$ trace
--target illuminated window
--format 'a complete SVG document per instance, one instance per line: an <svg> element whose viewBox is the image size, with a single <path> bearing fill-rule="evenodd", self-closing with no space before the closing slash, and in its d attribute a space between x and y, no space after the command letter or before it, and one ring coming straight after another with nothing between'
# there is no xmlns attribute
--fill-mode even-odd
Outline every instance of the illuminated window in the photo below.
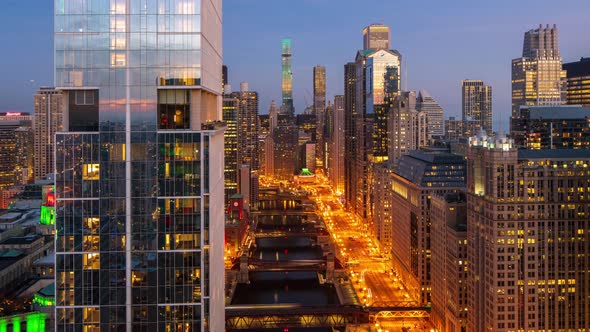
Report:
<svg viewBox="0 0 590 332"><path fill-rule="evenodd" d="M100 170L100 165L98 164L84 164L83 167L83 180L99 180Z"/></svg>
<svg viewBox="0 0 590 332"><path fill-rule="evenodd" d="M110 26L110 32L126 32L126 28L125 19L124 17L111 17Z"/></svg>
<svg viewBox="0 0 590 332"><path fill-rule="evenodd" d="M185 129L189 128L190 120L190 95L188 91L184 90L158 90L158 97L159 129Z"/></svg>
<svg viewBox="0 0 590 332"><path fill-rule="evenodd" d="M190 15L195 14L195 9L194 2L192 1L180 1L175 5L177 6L176 11L177 14L181 14Z"/></svg>
<svg viewBox="0 0 590 332"><path fill-rule="evenodd" d="M97 232L99 227L99 218L93 217L88 217L90 218L85 218L83 224L84 230L87 230L92 233Z"/></svg>
<svg viewBox="0 0 590 332"><path fill-rule="evenodd" d="M126 55L122 53L112 53L111 56L111 66L114 67L122 67L126 66Z"/></svg>
<svg viewBox="0 0 590 332"><path fill-rule="evenodd" d="M111 40L111 49L125 49L126 45L126 39L123 37L112 37Z"/></svg>
<svg viewBox="0 0 590 332"><path fill-rule="evenodd" d="M86 307L88 308L84 308L84 322L87 323L96 323L100 322L100 309L98 308Z"/></svg>
<svg viewBox="0 0 590 332"><path fill-rule="evenodd" d="M100 269L100 255L97 253L91 253L89 254L84 254L83 257L83 268L86 270L96 270Z"/></svg>
<svg viewBox="0 0 590 332"><path fill-rule="evenodd" d="M83 239L84 251L98 251L99 249L99 236L95 235L91 236L84 236Z"/></svg>
<svg viewBox="0 0 590 332"><path fill-rule="evenodd" d="M110 3L110 14L126 14L126 9L125 0L111 0Z"/></svg>

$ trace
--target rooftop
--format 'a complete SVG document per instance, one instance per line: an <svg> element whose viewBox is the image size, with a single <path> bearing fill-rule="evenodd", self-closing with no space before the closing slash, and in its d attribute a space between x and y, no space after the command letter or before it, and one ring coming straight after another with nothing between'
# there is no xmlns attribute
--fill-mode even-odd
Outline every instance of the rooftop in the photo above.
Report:
<svg viewBox="0 0 590 332"><path fill-rule="evenodd" d="M23 252L19 250L13 249L6 251L0 253L0 258L14 258L23 255Z"/></svg>
<svg viewBox="0 0 590 332"><path fill-rule="evenodd" d="M22 213L16 212L8 212L1 215L0 216L0 222L12 222L21 217L22 215Z"/></svg>
<svg viewBox="0 0 590 332"><path fill-rule="evenodd" d="M357 53L357 59L360 55L360 57L365 57L370 55L379 51L384 51L398 56L402 56L401 55L397 50L375 49L365 49L363 50L359 50Z"/></svg>
<svg viewBox="0 0 590 332"><path fill-rule="evenodd" d="M585 149L552 149L532 150L528 150L522 149L518 151L518 160L537 159L586 159L586 160L590 159L590 153Z"/></svg>
<svg viewBox="0 0 590 332"><path fill-rule="evenodd" d="M0 253L0 271L10 266L25 257L25 256L22 251L16 250L10 250Z"/></svg>
<svg viewBox="0 0 590 332"><path fill-rule="evenodd" d="M447 203L462 203L468 201L466 200L466 196L464 193L460 192L456 193L448 193L444 195L444 198Z"/></svg>
<svg viewBox="0 0 590 332"><path fill-rule="evenodd" d="M52 253L48 255L40 258L33 263L35 265L50 265L55 263L55 253Z"/></svg>
<svg viewBox="0 0 590 332"><path fill-rule="evenodd" d="M438 164L451 164L460 163L464 162L464 157L454 154L442 151L433 151L413 150L415 151L410 151L409 156L416 159L429 163Z"/></svg>
<svg viewBox="0 0 590 332"><path fill-rule="evenodd" d="M575 77L586 76L590 75L590 58L581 58L580 61L579 61L568 63L563 64L563 69L567 71L567 77Z"/></svg>
<svg viewBox="0 0 590 332"><path fill-rule="evenodd" d="M30 234L32 235L28 235L20 237L12 237L0 242L0 245L23 245L30 244L41 238L43 236L36 234Z"/></svg>
<svg viewBox="0 0 590 332"><path fill-rule="evenodd" d="M464 187L466 176L466 160L461 156L445 152L411 151L409 155L405 155L400 158L398 166L394 173L420 186L436 188L445 187Z"/></svg>
<svg viewBox="0 0 590 332"><path fill-rule="evenodd" d="M50 297L56 296L55 295L55 283L52 283L47 286L41 289L38 293L43 296Z"/></svg>
<svg viewBox="0 0 590 332"><path fill-rule="evenodd" d="M590 107L583 107L579 105L560 105L558 106L535 106L529 108L529 118L538 120L549 119L579 119L590 118Z"/></svg>

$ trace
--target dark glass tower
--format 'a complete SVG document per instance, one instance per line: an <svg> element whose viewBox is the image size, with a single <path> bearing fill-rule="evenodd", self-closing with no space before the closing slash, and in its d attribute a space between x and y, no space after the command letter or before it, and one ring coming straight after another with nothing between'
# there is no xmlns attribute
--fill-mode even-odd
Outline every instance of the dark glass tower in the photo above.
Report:
<svg viewBox="0 0 590 332"><path fill-rule="evenodd" d="M221 0L178 0L156 1L104 0L55 0L55 86L64 93L63 131L57 133L55 165L56 177L56 331L222 331L224 327L224 297L223 126L221 119L222 60L221 55Z"/></svg>

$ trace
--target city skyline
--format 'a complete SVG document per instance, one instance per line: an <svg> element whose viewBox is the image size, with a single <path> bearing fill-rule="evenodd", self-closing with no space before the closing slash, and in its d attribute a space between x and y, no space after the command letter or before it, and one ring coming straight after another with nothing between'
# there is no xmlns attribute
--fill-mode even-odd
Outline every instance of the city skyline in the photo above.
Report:
<svg viewBox="0 0 590 332"><path fill-rule="evenodd" d="M510 60L521 55L523 33L542 24L556 24L559 28L560 48L564 63L576 61L590 53L590 37L577 32L590 29L590 23L582 19L590 4L577 0L555 3L547 1L531 6L526 3L510 4L511 11L507 14L507 1L467 6L460 1L446 2L444 6L427 1L419 11L410 10L421 6L414 4L397 4L375 0L375 5L367 7L364 15L356 15L356 10L344 0L336 10L330 0L290 2L288 12L284 3L262 0L245 3L234 0L225 0L224 5L224 62L229 68L230 85L237 86L242 81L248 81L253 91L259 91L261 110L267 110L271 100L281 101L280 83L280 40L287 37L293 40L293 94L296 112L301 113L307 104L312 104L313 66L320 64L326 66L327 78L327 99L332 100L334 95L343 93L343 64L353 60L351 54L362 47L362 28L372 23L381 23L391 27L391 47L404 54L404 86L409 90L427 89L444 109L446 117L461 114L461 79L482 79L494 88L494 128L508 130L510 110ZM53 81L52 67L53 59L51 31L52 23L46 12L53 10L53 2L43 2L31 7L31 1L7 0L5 13L11 12L2 22L8 27L17 25L24 20L29 23L17 37L10 34L11 28L2 29L0 36L10 42L14 51L4 55L5 59L0 67L5 74L0 81L0 87L5 93L0 102L0 111L33 112L32 94L41 86L51 86ZM300 24L304 13L306 20L318 21L309 27ZM478 56L470 55L469 50L481 50ZM324 17L327 11L334 15L338 19ZM329 45L325 41L339 41ZM521 15L526 8L527 15Z"/></svg>

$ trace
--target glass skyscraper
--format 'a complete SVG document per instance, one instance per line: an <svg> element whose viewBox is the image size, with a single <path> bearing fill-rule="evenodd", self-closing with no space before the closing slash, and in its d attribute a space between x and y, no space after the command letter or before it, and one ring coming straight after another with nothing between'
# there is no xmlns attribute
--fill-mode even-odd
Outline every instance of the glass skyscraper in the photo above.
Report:
<svg viewBox="0 0 590 332"><path fill-rule="evenodd" d="M512 116L516 117L520 106L532 106L555 105L566 103L566 72L562 68L562 63L558 43L558 30L556 26L551 27L539 25L539 28L525 32L524 37L522 57L512 60Z"/></svg>
<svg viewBox="0 0 590 332"><path fill-rule="evenodd" d="M55 87L64 93L63 131L57 133L55 159L57 206L56 234L56 331L220 331L224 330L223 209L223 125L221 121L221 27L221 0L55 0Z"/></svg>
<svg viewBox="0 0 590 332"><path fill-rule="evenodd" d="M282 41L282 100L281 113L285 114L294 115L294 108L292 92L292 79L291 56L292 56L291 49L291 39L285 37Z"/></svg>

